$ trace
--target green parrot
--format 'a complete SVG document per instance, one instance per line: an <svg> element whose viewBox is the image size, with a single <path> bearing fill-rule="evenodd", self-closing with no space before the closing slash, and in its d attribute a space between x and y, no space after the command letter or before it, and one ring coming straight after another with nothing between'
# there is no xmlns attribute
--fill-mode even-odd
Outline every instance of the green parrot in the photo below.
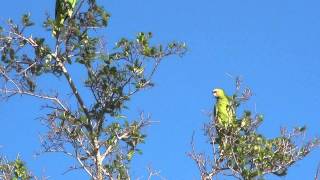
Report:
<svg viewBox="0 0 320 180"><path fill-rule="evenodd" d="M219 89L217 88L212 91L213 94L216 99L216 104L214 107L214 112L213 116L216 123L221 125L224 127L231 124L235 122L235 118L234 116L235 114L230 102L230 98L226 95L223 89Z"/></svg>
<svg viewBox="0 0 320 180"><path fill-rule="evenodd" d="M213 121L215 122L216 130L218 136L216 139L216 143L220 145L221 148L225 148L228 144L229 143L225 142L224 134L229 134L233 129L236 125L236 121L235 112L234 108L232 107L230 98L226 95L223 89L222 89L217 88L212 91L213 95L216 99L216 103L214 107L213 116ZM223 152L223 149L220 151Z"/></svg>
<svg viewBox="0 0 320 180"><path fill-rule="evenodd" d="M57 37L57 36L59 32L61 27L63 26L64 22L67 18L71 18L74 10L74 8L76 4L77 0L56 0L55 15L55 26L53 29L53 36Z"/></svg>

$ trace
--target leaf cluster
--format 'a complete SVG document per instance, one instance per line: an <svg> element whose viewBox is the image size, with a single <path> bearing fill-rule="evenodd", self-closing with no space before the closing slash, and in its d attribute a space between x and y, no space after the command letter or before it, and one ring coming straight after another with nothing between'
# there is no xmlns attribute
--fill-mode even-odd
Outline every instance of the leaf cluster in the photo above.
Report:
<svg viewBox="0 0 320 180"><path fill-rule="evenodd" d="M5 157L1 156L0 161L0 178L6 180L29 180L34 179L34 178L28 170L24 162L18 157L13 161L8 161Z"/></svg>
<svg viewBox="0 0 320 180"><path fill-rule="evenodd" d="M152 78L163 58L173 55L182 55L187 51L184 43L174 42L163 45L153 45L152 40L152 33L138 33L133 39L121 38L111 50L107 50L103 38L97 35L97 31L107 27L110 14L94 0L81 0L75 7L72 17L66 19L58 30L55 21L49 15L43 25L45 29L51 32L56 28L59 32L53 36L55 43L47 38L27 36L26 31L34 25L29 14L22 16L20 24L10 20L7 29L1 29L0 36L1 59L0 64L0 77L4 85L0 87L2 95L6 98L16 95L28 95L50 101L45 107L49 112L42 118L43 122L49 129L42 139L43 152L61 152L76 159L80 165L74 169L83 168L93 179L110 178L118 177L125 180L128 176L129 163L135 155L143 153L137 146L145 141L146 135L143 131L146 126L150 124L150 117L146 117L142 114L138 119L129 119L124 114L124 110L128 108L127 103L135 94L145 89L153 87ZM62 96L43 91L41 87L37 84L39 77L45 77L51 74L59 80L64 76L73 95L75 104L65 102L61 97L65 97L69 92L58 92L63 94ZM82 85L75 83L73 74L70 73L69 68L80 68L84 72ZM86 102L80 93L85 92L90 94L91 99Z"/></svg>
<svg viewBox="0 0 320 180"><path fill-rule="evenodd" d="M241 115L237 116L240 105L249 99L252 93L249 89L245 89L242 94L238 91L229 98L230 102L229 107L234 113L233 122L224 126L220 126L214 122L205 125L205 134L209 139L213 152L212 158L207 158L202 154L196 153L193 146L193 151L189 155L197 164L203 179L210 179L219 174L223 174L246 180L257 179L262 179L267 174L273 174L277 176L286 176L288 168L307 155L316 147L320 145L320 140L316 138L308 141L303 141L303 137L306 130L306 126L295 128L292 132L288 132L285 128L282 128L280 136L271 139L258 132L258 129L264 120L263 115L260 114L252 115L251 111L245 110Z"/></svg>

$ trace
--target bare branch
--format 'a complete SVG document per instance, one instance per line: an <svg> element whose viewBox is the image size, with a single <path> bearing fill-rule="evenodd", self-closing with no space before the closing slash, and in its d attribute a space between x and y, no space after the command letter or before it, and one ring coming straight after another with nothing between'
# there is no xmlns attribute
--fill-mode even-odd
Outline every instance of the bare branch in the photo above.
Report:
<svg viewBox="0 0 320 180"><path fill-rule="evenodd" d="M319 180L320 172L320 164L319 162L315 176L315 180Z"/></svg>

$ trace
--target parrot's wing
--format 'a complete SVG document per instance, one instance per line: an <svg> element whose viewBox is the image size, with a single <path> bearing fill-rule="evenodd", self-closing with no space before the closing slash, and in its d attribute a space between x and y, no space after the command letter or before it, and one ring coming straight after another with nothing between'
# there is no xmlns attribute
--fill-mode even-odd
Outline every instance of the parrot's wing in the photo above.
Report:
<svg viewBox="0 0 320 180"><path fill-rule="evenodd" d="M235 102L233 101L235 101L233 97L231 96L227 96L227 95L225 96L227 101L226 101L228 105L226 111L228 115L228 119L231 120L232 120L235 114L235 109L234 105L235 107Z"/></svg>

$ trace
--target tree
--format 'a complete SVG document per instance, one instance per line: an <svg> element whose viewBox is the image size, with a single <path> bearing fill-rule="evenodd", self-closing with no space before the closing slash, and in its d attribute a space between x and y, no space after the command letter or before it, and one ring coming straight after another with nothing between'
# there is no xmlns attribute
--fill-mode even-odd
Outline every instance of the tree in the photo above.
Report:
<svg viewBox="0 0 320 180"><path fill-rule="evenodd" d="M127 106L132 97L141 91L153 87L152 79L160 64L165 57L173 55L182 55L187 51L184 43L173 42L166 45L155 45L151 43L152 33L139 33L133 39L121 38L111 50L105 47L104 42L99 30L107 27L110 16L95 0L79 0L66 19L62 17L59 21L48 16L43 25L48 32L53 32L54 36L40 37L29 35L27 30L32 31L33 23L29 14L23 15L20 23L8 19L8 24L0 28L0 49L1 53L0 68L0 92L2 99L6 100L18 95L35 97L46 101L44 114L42 120L48 129L41 142L43 152L59 152L75 159L79 163L70 169L83 169L91 179L99 180L106 179L130 179L129 169L132 158L143 151L138 146L145 141L146 135L143 130L151 123L151 117L141 113L140 117L133 119L126 117ZM301 144L296 141L305 131L305 127L296 128L292 132L282 129L279 137L270 139L258 133L257 129L263 121L263 116L259 114L254 115L248 110L239 116L237 111L241 103L249 99L251 92L247 89L241 94L238 85L236 93L228 99L229 106L232 110L232 129L229 125L218 127L213 120L204 126L205 134L208 138L213 154L208 156L202 153L197 153L193 142L190 157L196 162L203 180L208 180L220 175L232 176L239 179L262 179L265 174L285 175L289 167L304 157L319 144L319 140L315 139ZM25 164L19 157L13 161L9 161L3 156L0 160L0 178L5 179L38 179L30 173ZM55 77L59 82L62 78L72 93L71 98L67 98L70 91L64 92L57 88L52 91L42 85L40 79L50 78ZM149 170L149 178L159 175L158 171ZM81 77L84 81L79 80L73 71L84 72ZM319 173L319 168L314 178L318 179ZM217 133L217 128L222 130Z"/></svg>
<svg viewBox="0 0 320 180"><path fill-rule="evenodd" d="M1 156L0 159L0 178L4 180L28 180L34 178L34 176L30 173L25 165L25 163L19 158L21 157L17 157L16 160L12 161L8 161L4 156Z"/></svg>
<svg viewBox="0 0 320 180"><path fill-rule="evenodd" d="M129 163L136 153L142 153L138 145L145 141L146 136L143 132L144 128L150 124L150 117L143 114L135 120L128 119L123 112L127 108L126 103L137 93L153 86L152 78L163 58L172 55L182 55L187 51L184 43L173 42L166 45L154 45L150 44L152 33L140 33L132 40L124 38L120 39L111 51L107 51L103 44L103 40L95 30L106 28L110 15L94 0L80 0L77 4L71 17L66 20L57 29L55 20L48 17L43 27L49 31L60 31L53 37L38 37L28 36L25 32L34 25L29 14L23 15L21 23L16 23L12 20L8 20L8 25L0 30L0 44L1 52L0 71L1 83L0 92L3 99L7 99L17 95L32 96L39 99L43 99L48 102L44 106L48 112L42 119L49 131L43 136L42 141L43 152L60 152L77 160L78 164L72 169L83 169L94 180L111 179L130 179L129 172ZM39 83L39 79L55 76L58 80L63 76L72 93L73 100L64 100L69 92L58 92L47 91ZM85 72L82 76L86 79L82 84L76 83L70 69L78 68ZM82 93L90 93L90 100L85 99ZM54 41L49 39L54 37Z"/></svg>
<svg viewBox="0 0 320 180"><path fill-rule="evenodd" d="M253 115L249 110L245 110L241 116L236 117L239 112L237 111L240 105L249 99L252 94L250 89L244 89L241 93L240 86L240 81L237 77L236 84L236 91L229 99L229 103L226 107L236 113L232 121L235 121L232 126L220 126L216 119L211 117L212 121L204 125L204 132L211 147L212 155L207 155L204 153L196 153L194 142L192 139L192 150L188 154L195 162L199 170L202 180L210 180L220 175L231 176L237 179L249 180L254 179L262 179L267 174L273 174L277 176L283 176L287 174L287 169L299 160L309 154L311 150L320 145L320 139L315 138L306 142L299 141L306 130L306 126L294 128L291 132L282 127L280 136L275 138L269 139L258 132L258 128L264 120L262 114Z"/></svg>

